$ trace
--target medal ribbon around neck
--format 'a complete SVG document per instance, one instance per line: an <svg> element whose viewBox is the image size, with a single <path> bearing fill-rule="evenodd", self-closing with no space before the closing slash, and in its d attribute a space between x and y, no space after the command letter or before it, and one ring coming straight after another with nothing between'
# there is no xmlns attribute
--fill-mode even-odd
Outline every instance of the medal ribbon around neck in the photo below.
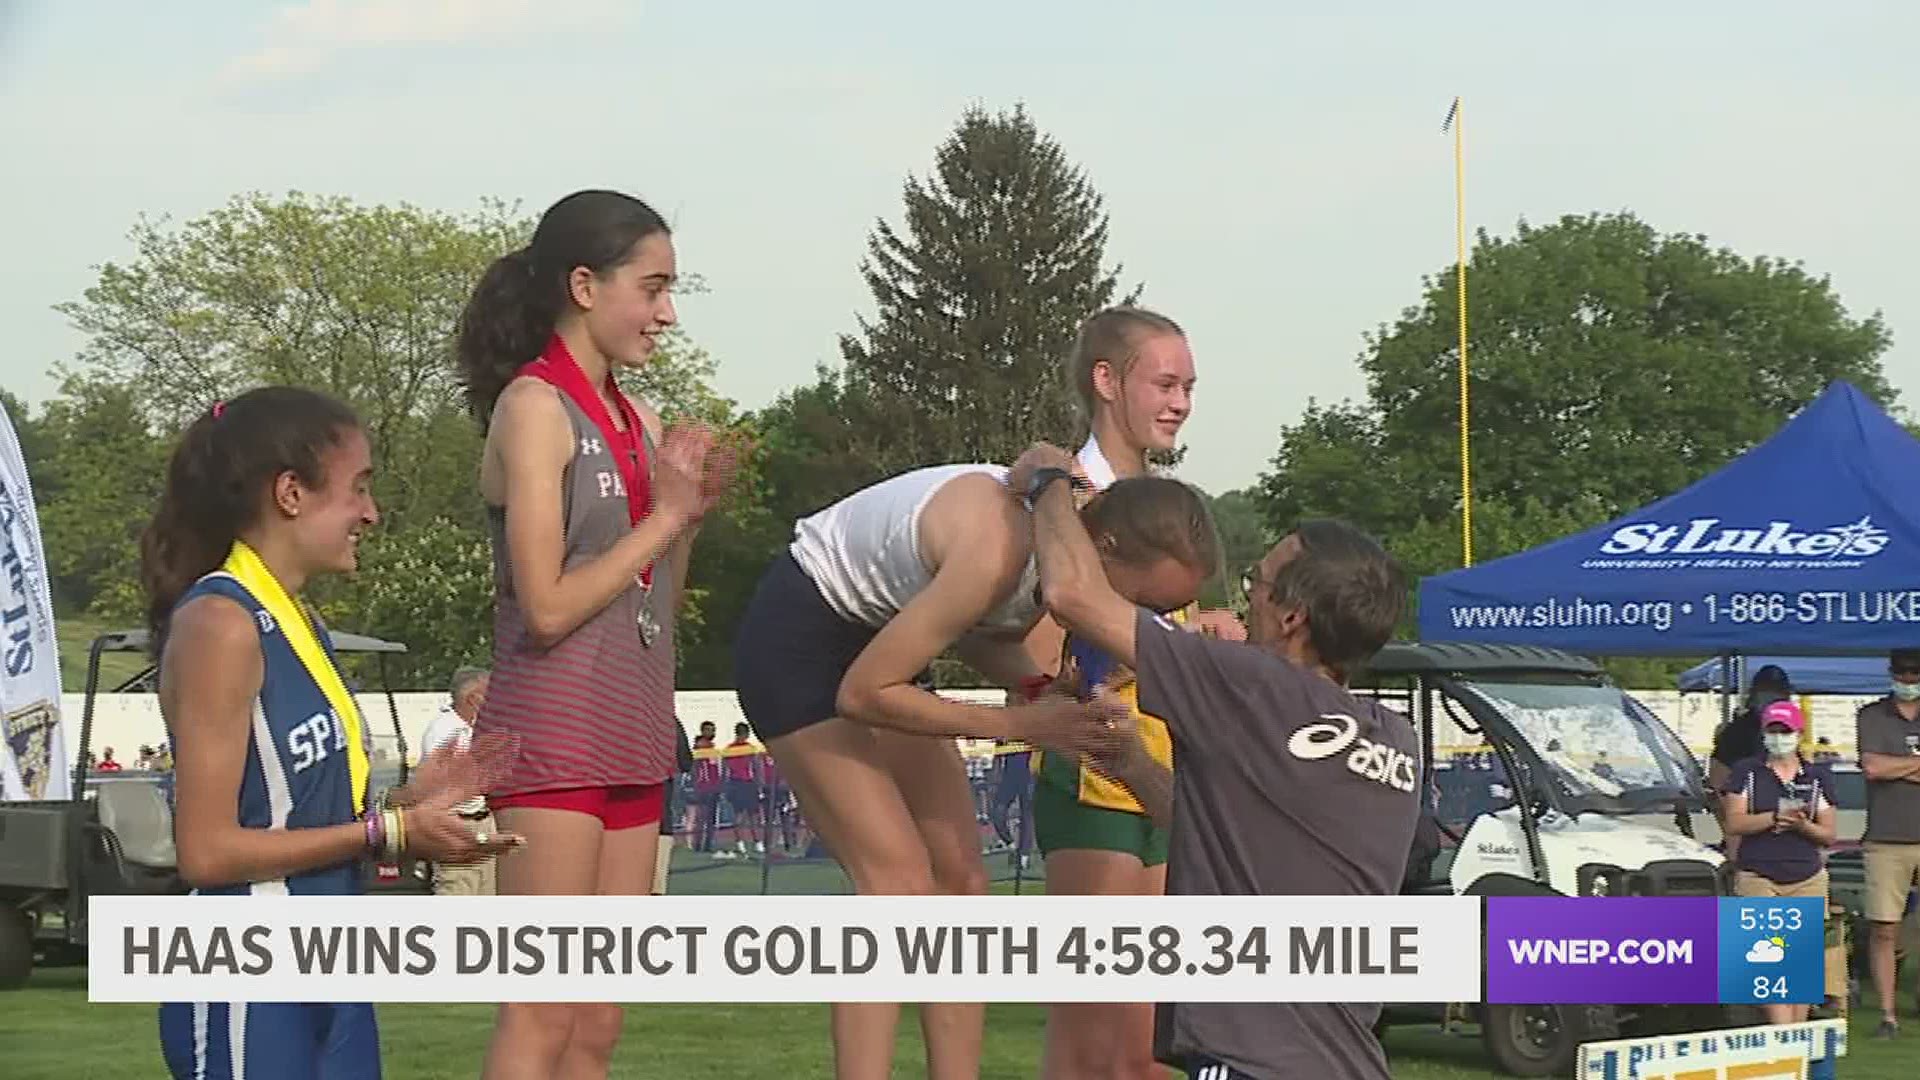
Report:
<svg viewBox="0 0 1920 1080"><path fill-rule="evenodd" d="M651 511L650 473L645 460L645 447L640 418L629 400L619 391L610 369L604 384L607 394L615 403L626 423L624 432L616 427L601 394L595 390L561 338L556 333L550 339L540 358L524 366L518 374L547 381L567 396L594 423L614 457L626 491L630 525L638 525ZM640 580L643 588L651 588L653 567L650 563L641 571Z"/></svg>
<svg viewBox="0 0 1920 1080"><path fill-rule="evenodd" d="M356 815L364 810L368 784L369 764L362 717L330 654L323 648L307 615L290 597L257 553L245 543L236 540L222 569L233 576L268 612L345 729L353 804Z"/></svg>

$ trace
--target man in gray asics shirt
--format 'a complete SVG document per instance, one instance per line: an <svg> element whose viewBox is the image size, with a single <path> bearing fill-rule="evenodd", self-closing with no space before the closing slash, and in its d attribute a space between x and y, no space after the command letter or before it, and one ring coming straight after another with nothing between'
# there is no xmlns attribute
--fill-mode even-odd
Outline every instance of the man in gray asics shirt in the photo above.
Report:
<svg viewBox="0 0 1920 1080"><path fill-rule="evenodd" d="M1125 601L1108 585L1099 553L1081 525L1068 489L1069 455L1040 445L1019 459L1007 481L1034 512L1035 546L1044 603L1072 633L1100 647L1137 674L1139 709L1168 723L1176 765L1170 773L1141 751L1137 729L1122 724L1104 768L1129 787L1153 817L1170 825L1168 895L1395 895L1402 879L1419 810L1418 738L1407 719L1347 692L1345 679L1387 643L1404 609L1407 584L1401 569L1374 541L1342 522L1305 523L1242 576L1250 604L1246 644L1199 635ZM1372 1028L1378 1004L1196 1003L1157 1006L1155 1056L1193 1078L1388 1080L1389 1066Z"/></svg>

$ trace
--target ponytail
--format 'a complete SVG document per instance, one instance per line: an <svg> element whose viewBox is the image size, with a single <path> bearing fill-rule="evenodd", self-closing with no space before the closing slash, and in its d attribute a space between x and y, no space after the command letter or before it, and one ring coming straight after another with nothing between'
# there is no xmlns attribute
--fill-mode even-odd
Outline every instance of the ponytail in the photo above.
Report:
<svg viewBox="0 0 1920 1080"><path fill-rule="evenodd" d="M324 394L291 387L266 387L251 391L198 416L184 431L167 464L164 490L140 541L141 579L147 598L147 621L153 655L160 655L171 615L183 595L202 577L223 565L236 539L259 519L269 485L280 475L291 470L305 486L319 490L324 484L321 456L361 423L347 406Z"/></svg>
<svg viewBox="0 0 1920 1080"><path fill-rule="evenodd" d="M163 493L140 542L142 583L148 598L147 617L152 653L158 657L171 611L194 582L223 563L238 531L237 509L226 496L225 466L214 448L213 428L217 422L210 412L199 416L184 432L169 461Z"/></svg>
<svg viewBox="0 0 1920 1080"><path fill-rule="evenodd" d="M485 431L497 398L523 365L539 356L554 328L563 298L564 283L543 279L531 249L521 249L495 260L483 274L460 317L457 328L456 358L470 413Z"/></svg>

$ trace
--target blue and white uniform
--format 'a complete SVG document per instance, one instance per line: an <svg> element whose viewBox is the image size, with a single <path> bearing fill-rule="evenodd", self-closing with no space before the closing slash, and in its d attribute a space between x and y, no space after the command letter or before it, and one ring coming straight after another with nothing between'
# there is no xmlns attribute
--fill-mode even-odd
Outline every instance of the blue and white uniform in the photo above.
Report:
<svg viewBox="0 0 1920 1080"><path fill-rule="evenodd" d="M230 573L216 572L201 579L183 597L181 603L211 593L240 603L255 619L265 672L253 710L252 727L237 806L240 825L256 829L302 829L344 824L356 820L346 727L267 609ZM366 1003L165 1003L158 1011L163 1054L173 1077L197 1080L350 1080L381 1076L374 1006ZM193 895L357 895L362 893L358 863L350 862L275 879L195 890ZM316 631L330 663L339 664L323 631Z"/></svg>

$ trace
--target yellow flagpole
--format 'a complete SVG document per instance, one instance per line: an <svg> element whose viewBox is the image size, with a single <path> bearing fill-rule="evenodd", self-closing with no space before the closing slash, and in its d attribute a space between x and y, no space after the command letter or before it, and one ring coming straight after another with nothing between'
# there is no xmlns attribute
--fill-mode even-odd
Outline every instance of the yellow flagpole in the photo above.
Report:
<svg viewBox="0 0 1920 1080"><path fill-rule="evenodd" d="M1462 512L1463 566L1473 566L1472 496L1470 462L1467 302L1467 251L1464 206L1464 146L1461 101L1456 97L1449 115L1449 124L1453 131L1456 180L1456 198L1458 339L1459 425Z"/></svg>

